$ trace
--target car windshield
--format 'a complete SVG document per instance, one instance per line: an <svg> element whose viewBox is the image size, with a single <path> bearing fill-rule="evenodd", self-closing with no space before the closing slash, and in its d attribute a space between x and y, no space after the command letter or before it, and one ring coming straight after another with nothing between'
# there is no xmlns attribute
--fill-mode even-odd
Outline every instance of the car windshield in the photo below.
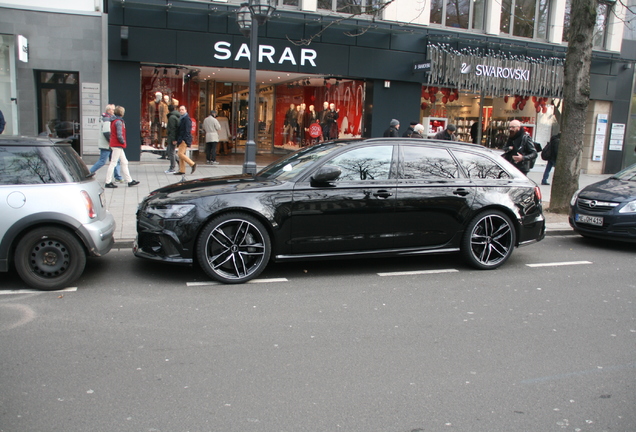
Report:
<svg viewBox="0 0 636 432"><path fill-rule="evenodd" d="M613 176L611 177L618 179L632 181L636 181L636 164L632 165L619 172Z"/></svg>
<svg viewBox="0 0 636 432"><path fill-rule="evenodd" d="M346 142L329 142L301 149L268 166L258 173L256 177L270 179L276 179L281 181L285 181L296 176L302 171L311 166L321 159L338 149L346 145Z"/></svg>

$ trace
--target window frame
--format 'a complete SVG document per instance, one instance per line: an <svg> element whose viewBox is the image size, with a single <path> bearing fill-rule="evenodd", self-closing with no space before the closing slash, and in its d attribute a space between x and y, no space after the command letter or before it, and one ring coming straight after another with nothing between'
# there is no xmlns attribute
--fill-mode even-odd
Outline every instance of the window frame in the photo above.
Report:
<svg viewBox="0 0 636 432"><path fill-rule="evenodd" d="M515 35L514 33L515 29L515 13L517 0L510 0L510 10L508 18L509 30L506 32L501 29L501 25L503 18L500 22L500 34L511 37L515 37L527 39L545 40L549 40L550 25L552 17L552 3L554 0L534 0L534 4L535 8L534 13L532 35L532 37ZM545 1L546 6L545 8L546 12L545 23L546 23L545 34L543 37L539 37L539 23L541 15L541 6L542 1ZM502 0L500 12L501 10L501 19L507 13L503 10L504 4Z"/></svg>
<svg viewBox="0 0 636 432"><path fill-rule="evenodd" d="M483 5L484 11L481 24L481 28L476 28L474 25L474 21L475 1L469 0L468 28L460 28L464 30L479 32L485 32L486 28L487 18L489 8L488 8L490 0L483 0ZM436 23L430 22L431 25L438 26L447 27L446 21L447 13L447 8L449 0L439 0L443 2L442 3L441 19L441 23ZM433 3L431 1L430 7L432 12Z"/></svg>

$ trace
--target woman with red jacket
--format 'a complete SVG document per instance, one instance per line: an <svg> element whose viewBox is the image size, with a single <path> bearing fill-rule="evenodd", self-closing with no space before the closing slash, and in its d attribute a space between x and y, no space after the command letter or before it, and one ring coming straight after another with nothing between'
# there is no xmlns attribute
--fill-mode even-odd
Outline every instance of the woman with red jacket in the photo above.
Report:
<svg viewBox="0 0 636 432"><path fill-rule="evenodd" d="M110 146L112 150L111 162L108 168L105 187L108 188L118 188L112 181L113 179L113 173L118 161L120 162L121 170L123 176L129 187L137 185L141 182L132 179L128 169L128 162L124 150L126 147L126 130L123 118L125 111L124 107L120 106L116 106L114 112L115 117L111 122Z"/></svg>

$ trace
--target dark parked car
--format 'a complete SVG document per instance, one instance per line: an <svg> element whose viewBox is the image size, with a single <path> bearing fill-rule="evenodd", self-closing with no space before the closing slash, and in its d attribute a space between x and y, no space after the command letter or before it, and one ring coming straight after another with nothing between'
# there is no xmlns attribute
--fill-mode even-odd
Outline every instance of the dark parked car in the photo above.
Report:
<svg viewBox="0 0 636 432"><path fill-rule="evenodd" d="M302 149L272 164L255 175L200 179L171 185L154 191L140 203L137 214L137 237L134 252L136 256L165 262L190 263L196 260L210 277L225 283L243 283L259 275L270 260L313 259L457 252L461 251L469 264L480 269L496 269L509 258L514 247L538 241L544 237L545 224L539 187L497 154L477 145L406 138L380 139L329 142Z"/></svg>
<svg viewBox="0 0 636 432"><path fill-rule="evenodd" d="M636 164L635 164L606 179L588 186L576 192L572 197L570 210L569 221L574 230L583 236L632 242L636 242Z"/></svg>
<svg viewBox="0 0 636 432"><path fill-rule="evenodd" d="M85 164L68 142L41 137L36 138L1 135L0 140L0 232L0 272L7 272L13 264L23 280L32 287L44 290L51 290L66 287L81 275L85 266L87 256L100 256L109 252L114 242L115 221L104 205L104 190L94 178Z"/></svg>

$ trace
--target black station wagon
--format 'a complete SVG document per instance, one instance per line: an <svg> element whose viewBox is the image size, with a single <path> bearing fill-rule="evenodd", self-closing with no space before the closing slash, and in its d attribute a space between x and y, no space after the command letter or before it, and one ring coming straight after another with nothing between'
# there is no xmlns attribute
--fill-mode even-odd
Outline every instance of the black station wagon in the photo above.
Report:
<svg viewBox="0 0 636 432"><path fill-rule="evenodd" d="M495 269L507 260L515 247L539 241L546 235L539 187L496 153L474 144L406 138L376 139L327 142L302 149L279 160L256 174L202 179L174 184L154 191L140 203L137 214L137 236L134 252L137 257L176 263L198 263L210 277L224 283L243 283L258 276L270 260L276 261L460 252L468 264L479 269Z"/></svg>

